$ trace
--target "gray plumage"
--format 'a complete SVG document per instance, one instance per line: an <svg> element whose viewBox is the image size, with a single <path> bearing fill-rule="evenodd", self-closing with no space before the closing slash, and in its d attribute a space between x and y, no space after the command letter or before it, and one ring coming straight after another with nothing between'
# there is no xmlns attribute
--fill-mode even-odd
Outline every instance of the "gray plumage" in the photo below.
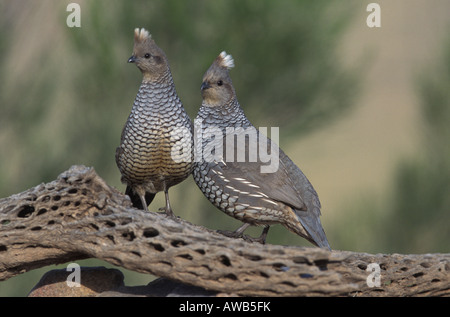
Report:
<svg viewBox="0 0 450 317"><path fill-rule="evenodd" d="M134 205L147 210L147 206L157 192L164 191L166 196L166 206L165 210L168 215L173 215L168 195L168 189L184 180L191 174L193 163L193 154L192 147L193 141L191 121L177 95L166 55L156 44L147 31L143 29L136 29L133 54L128 61L136 64L143 74L143 79L130 114L122 132L120 145L116 151L116 162L122 176L120 180L127 185L126 193L131 196Z"/></svg>
<svg viewBox="0 0 450 317"><path fill-rule="evenodd" d="M250 225L257 225L265 227L260 238L254 240L264 243L270 224L281 224L291 231L305 238L317 246L330 249L330 247L320 221L320 203L316 191L303 173L278 146L256 129L248 120L238 102L228 71L235 64L230 55L222 52L204 75L201 89L203 101L195 121L197 140L197 155L202 155L202 160L197 159L193 172L194 180L207 198L218 208L227 214L245 223L229 236L242 237L245 229ZM258 150L258 144L268 144L278 156L278 167L270 173L261 173L261 166L267 166L259 156L253 163L248 156ZM230 135L232 130L236 136L222 139L212 135L218 131ZM246 162L237 161L238 151L245 151ZM234 157L227 156L227 149L233 149ZM222 149L222 154L215 152L219 145ZM240 144L236 141L240 138L246 142Z"/></svg>

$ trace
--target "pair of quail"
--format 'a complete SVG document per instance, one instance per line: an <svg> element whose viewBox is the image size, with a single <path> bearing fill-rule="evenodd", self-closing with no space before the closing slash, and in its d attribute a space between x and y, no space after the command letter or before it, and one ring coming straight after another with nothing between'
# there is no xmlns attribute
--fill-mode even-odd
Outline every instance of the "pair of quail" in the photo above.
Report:
<svg viewBox="0 0 450 317"><path fill-rule="evenodd" d="M196 183L207 199L219 209L244 223L240 228L233 232L222 232L226 235L264 243L270 226L278 223L320 247L330 249L328 242L320 221L320 204L316 191L303 173L276 144L259 132L248 120L238 102L228 70L235 66L232 57L224 52L217 57L204 75L201 90L203 101L193 125L177 95L166 55L156 44L146 29L135 29L133 54L128 61L136 64L143 74L143 79L129 116L122 133L120 146L116 149L116 162L122 176L121 181L127 185L126 192L130 197L135 207L146 210L157 192L164 191L166 199L165 213L174 217L170 204L168 193L169 188L183 181L192 173ZM263 161L257 151L268 149L277 161L276 170L261 172L267 161ZM242 235L250 225L264 226L261 237L255 239ZM253 156L252 160L241 160L234 158L241 154L246 158ZM244 142L234 142L235 136ZM230 160L229 154L234 155Z"/></svg>

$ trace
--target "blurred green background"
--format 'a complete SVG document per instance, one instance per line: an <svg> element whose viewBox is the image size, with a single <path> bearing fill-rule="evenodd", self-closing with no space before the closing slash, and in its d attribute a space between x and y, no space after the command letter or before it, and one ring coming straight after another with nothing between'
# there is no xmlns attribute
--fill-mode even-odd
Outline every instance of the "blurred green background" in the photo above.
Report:
<svg viewBox="0 0 450 317"><path fill-rule="evenodd" d="M194 118L201 103L200 88L202 75L222 49L233 55L236 66L231 75L240 103L255 126L280 126L280 145L305 173L316 188L322 203L322 222L333 249L378 253L420 253L449 252L450 230L450 37L450 2L443 0L417 0L377 1L381 7L381 28L371 29L366 24L368 2L357 0L331 1L257 0L125 1L119 0L75 1L81 6L81 28L69 28L66 24L68 1L0 0L0 197L6 197L55 178L74 164L92 166L111 186L124 190L114 158L115 150L141 80L141 75L135 66L126 62L132 51L134 27L145 27L168 56L177 91L189 115ZM191 222L215 229L236 229L240 223L212 207L190 178L170 191L175 214ZM62 265L34 270L0 283L0 296L25 296L45 272ZM267 243L309 246L308 242L278 226L272 226ZM155 277L124 271L126 285L144 285ZM160 193L150 207L153 211L165 203ZM96 260L83 260L78 264L114 266ZM255 228L248 232L258 236L261 229Z"/></svg>

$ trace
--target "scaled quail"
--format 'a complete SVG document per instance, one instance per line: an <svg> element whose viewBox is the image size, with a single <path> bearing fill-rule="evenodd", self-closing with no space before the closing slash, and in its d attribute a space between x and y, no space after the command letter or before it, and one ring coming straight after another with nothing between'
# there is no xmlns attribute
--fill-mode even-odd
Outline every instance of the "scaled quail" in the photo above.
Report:
<svg viewBox="0 0 450 317"><path fill-rule="evenodd" d="M155 43L148 31L136 28L134 32L134 42L133 55L128 59L128 63L135 63L144 76L129 116L122 132L120 145L116 151L116 162L122 176L121 181L127 185L126 193L130 196L134 206L146 210L157 192L164 191L166 200L165 211L169 216L173 216L168 193L169 188L181 182L191 174L193 165L193 146L192 123L177 95L166 55Z"/></svg>
<svg viewBox="0 0 450 317"><path fill-rule="evenodd" d="M203 101L195 121L196 157L193 173L195 182L207 198L218 208L230 216L245 223L235 231L222 233L234 237L241 237L251 241L265 242L270 224L281 224L291 231L305 238L312 243L322 248L331 249L320 221L320 203L316 191L303 173L276 144L257 130L248 120L238 102L228 70L235 66L231 55L222 52L205 73L201 87ZM251 225L265 226L261 235L258 239L243 236L243 232ZM268 160L260 154L270 152L278 162L271 167L267 165Z"/></svg>

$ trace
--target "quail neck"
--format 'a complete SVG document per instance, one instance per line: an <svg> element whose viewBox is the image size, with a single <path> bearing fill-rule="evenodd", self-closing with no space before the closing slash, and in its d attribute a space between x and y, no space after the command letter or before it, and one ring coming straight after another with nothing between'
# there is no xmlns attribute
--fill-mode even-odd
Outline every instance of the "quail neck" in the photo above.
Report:
<svg viewBox="0 0 450 317"><path fill-rule="evenodd" d="M174 86L167 83L167 81L155 82L154 81L150 82L143 81L136 96L130 115L134 120L129 122L132 123L144 126L144 128L148 126L164 125L173 126L180 124L184 126L187 120L186 116L181 115L184 110L182 105L178 97ZM173 116L172 120L168 120L168 115ZM161 116L166 119L161 120Z"/></svg>
<svg viewBox="0 0 450 317"><path fill-rule="evenodd" d="M243 110L240 106L237 100L234 97L230 102L223 105L216 106L212 107L204 101L201 106L197 116L195 120L201 120L201 123L206 126L214 126L219 128L234 127L243 127L243 128L251 126L250 122L245 115Z"/></svg>

